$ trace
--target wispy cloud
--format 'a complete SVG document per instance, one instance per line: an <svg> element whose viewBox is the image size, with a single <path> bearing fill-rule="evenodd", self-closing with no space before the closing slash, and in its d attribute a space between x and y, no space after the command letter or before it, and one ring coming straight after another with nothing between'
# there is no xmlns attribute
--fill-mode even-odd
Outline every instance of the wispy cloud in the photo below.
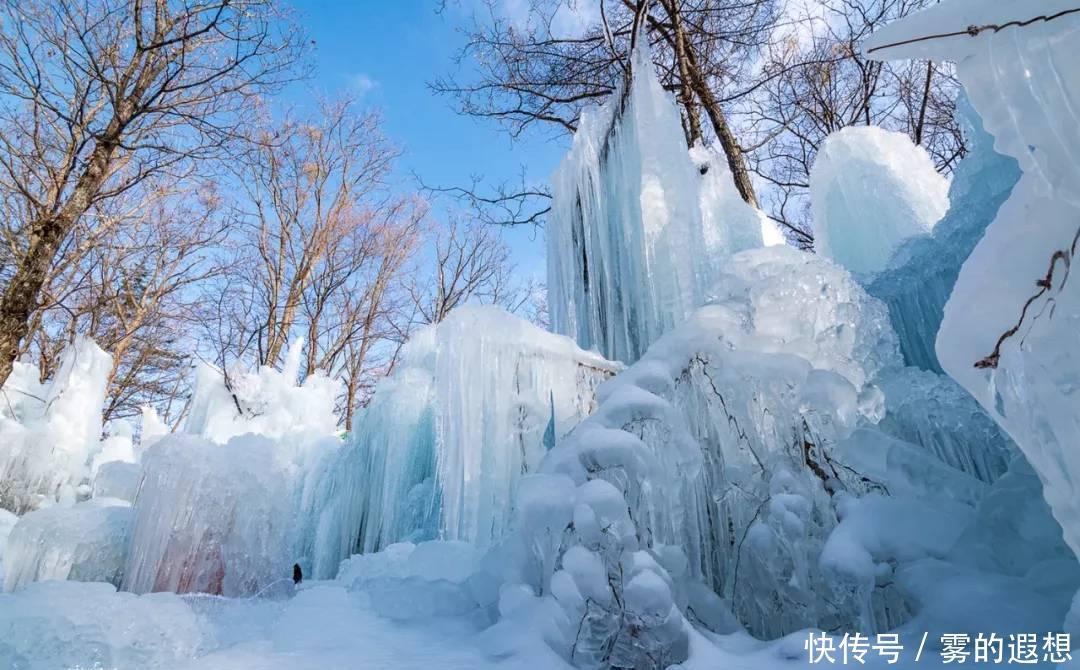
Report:
<svg viewBox="0 0 1080 670"><path fill-rule="evenodd" d="M349 76L349 86L354 93L361 98L366 96L379 87L379 82L365 73L357 73Z"/></svg>

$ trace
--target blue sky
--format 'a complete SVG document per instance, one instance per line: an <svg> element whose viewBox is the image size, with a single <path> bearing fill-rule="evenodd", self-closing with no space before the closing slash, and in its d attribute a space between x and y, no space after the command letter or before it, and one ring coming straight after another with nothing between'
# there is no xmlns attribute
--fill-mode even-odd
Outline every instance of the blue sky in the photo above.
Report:
<svg viewBox="0 0 1080 670"><path fill-rule="evenodd" d="M466 185L475 173L492 181L515 180L523 164L531 181L546 181L568 145L568 138L552 139L542 132L513 141L490 121L458 116L450 107L449 101L429 91L428 82L455 69L453 58L463 41L455 27L463 17L463 9L453 4L442 15L435 13L435 0L359 0L294 0L299 22L315 42L316 77L304 87L327 97L348 91L383 111L386 134L405 151L399 167L400 178L407 181L413 171L431 185ZM544 234L529 227L504 232L521 273L542 277L544 270ZM435 204L437 216L453 203Z"/></svg>

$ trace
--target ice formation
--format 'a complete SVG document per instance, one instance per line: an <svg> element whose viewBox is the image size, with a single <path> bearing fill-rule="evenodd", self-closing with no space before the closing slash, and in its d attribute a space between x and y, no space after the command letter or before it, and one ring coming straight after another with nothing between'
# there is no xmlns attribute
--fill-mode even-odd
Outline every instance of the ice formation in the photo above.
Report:
<svg viewBox="0 0 1080 670"><path fill-rule="evenodd" d="M879 426L890 435L925 449L942 463L984 482L992 482L1005 473L1016 454L1014 443L968 393L949 377L912 367L908 367L884 374L877 382L885 396L886 413Z"/></svg>
<svg viewBox="0 0 1080 670"><path fill-rule="evenodd" d="M304 486L319 459L341 448L334 436L298 445L253 435L238 436L222 446L190 435L174 435L158 441L143 458L144 477L134 506L135 514L131 547L124 573L123 589L139 593L157 591L217 593L232 596L253 595L274 583L291 577L291 566L296 562L309 563L299 552L310 518L303 513Z"/></svg>
<svg viewBox="0 0 1080 670"><path fill-rule="evenodd" d="M0 510L0 540L7 593L0 594L0 665L32 669L81 666L175 668L352 667L360 657L377 667L565 668L774 667L805 659L805 629L899 633L907 649L918 647L920 634L1058 631L1080 581L1077 461L1068 439L1077 435L1077 291L1067 280L1076 238L1078 170L1066 153L1080 145L1080 125L1068 111L1080 83L1067 58L1080 18L1066 17L1016 30L903 48L962 50L958 68L1001 153L1016 157L1025 173L959 274L938 338L940 361L1016 439L1031 465L976 402L936 369L925 348L953 274L1016 177L1016 165L990 152L983 134L957 173L950 214L929 234L932 217L916 218L921 235L884 260L909 232L885 214L924 212L941 184L914 193L895 175L910 147L895 150L884 169L847 138L823 159L837 181L862 193L829 214L826 236L841 229L855 258L876 264L858 276L821 255L762 245L763 218L735 197L722 164L707 149L684 150L675 109L638 52L628 93L589 113L557 180L550 258L556 322L580 344L633 363L626 369L493 308L465 307L414 337L344 443L338 435L332 383L318 375L298 386L295 352L283 370L202 372L189 421L177 434L147 418L140 449L100 445L100 418L72 423L78 457L27 490L26 500L61 502L18 518ZM1058 8L1057 2L984 4L953 0L914 18L890 39ZM12 404L1 426L19 436L49 428L35 400ZM110 585L30 581L61 578L117 581L133 591L200 591L189 595L119 593ZM8 386L47 394L22 370ZM872 233L880 224L885 234L858 249L849 232ZM905 302L899 288L914 282L926 293ZM295 561L309 579L297 588L290 579ZM847 180L874 175L874 189ZM1021 329L1008 327L1017 300Z"/></svg>
<svg viewBox="0 0 1080 670"><path fill-rule="evenodd" d="M184 432L202 437L223 445L231 438L248 433L279 439L295 436L325 435L338 433L338 419L334 410L340 384L321 372L307 376L301 384L297 384L303 346L302 339L290 343L281 371L265 365L252 372L239 368L229 371L227 375L204 363L197 370L195 389L189 414L184 426ZM164 429L152 421L152 436L157 437Z"/></svg>
<svg viewBox="0 0 1080 670"><path fill-rule="evenodd" d="M937 353L943 368L970 391L1015 440L1043 482L1045 496L1073 551L1080 551L1080 454L1074 446L1080 431L1080 355L1075 347L1080 319L1080 285L1070 279L1070 267L1076 253L1080 215L1080 161L1080 127L1076 112L1080 98L1080 68L1076 68L1076 43L1080 36L1080 15L1066 12L1052 20L968 35L964 27L1017 21L1070 9L1072 5L1061 0L986 2L955 0L928 9L882 31L867 45L878 58L931 57L955 61L958 75L1000 153L1016 158L1023 175L961 270L945 311L937 342ZM919 35L955 31L957 36L886 47Z"/></svg>
<svg viewBox="0 0 1080 670"><path fill-rule="evenodd" d="M8 537L12 529L17 522L19 517L4 509L0 509L0 590L3 590L4 573L3 560L7 537Z"/></svg>
<svg viewBox="0 0 1080 670"><path fill-rule="evenodd" d="M133 502L135 498L142 476L142 468L139 464L125 461L108 461L99 467L93 482L92 497L97 498L113 498Z"/></svg>
<svg viewBox="0 0 1080 670"><path fill-rule="evenodd" d="M993 148L993 138L983 129L982 121L963 95L957 103L957 118L963 124L968 153L954 172L949 191L949 211L930 233L917 236L902 245L890 261L889 268L877 275L867 287L869 292L889 305L892 323L900 339L901 350L908 365L941 372L934 347L944 308L961 267L1019 178L1020 172L1015 159L997 153Z"/></svg>
<svg viewBox="0 0 1080 670"><path fill-rule="evenodd" d="M310 375L301 386L296 383L299 348L292 347L282 372L265 366L252 374L234 370L227 386L224 376L206 367L200 371L191 414L182 432L157 438L143 456L140 468L142 474L135 502L131 549L127 556L123 588L139 593L158 591L218 593L233 596L250 596L290 579L292 564L300 563L309 575L332 576L327 569L349 555L339 545L315 540L339 525L337 515L346 511L334 505L332 485L339 462L343 449L334 412L337 384L321 374ZM124 472L103 471L102 486L123 484Z"/></svg>
<svg viewBox="0 0 1080 670"><path fill-rule="evenodd" d="M132 511L129 502L114 499L100 498L82 502L70 507L57 506L35 510L20 518L10 532L4 552L4 588L9 591L18 589L33 581L57 580L100 581L118 585L121 579L132 523Z"/></svg>
<svg viewBox="0 0 1080 670"><path fill-rule="evenodd" d="M601 107L584 110L570 152L554 175L552 212L547 230L549 310L554 331L573 337L582 348L596 350L609 359L630 363L638 359L652 342L703 304L725 254L762 245L760 214L739 200L726 169L712 150L698 149L693 153L700 168L686 151L678 111L671 97L658 82L644 48L635 52L633 74L628 89Z"/></svg>
<svg viewBox="0 0 1080 670"><path fill-rule="evenodd" d="M581 350L568 338L550 334L495 307L467 306L453 311L445 320L412 337L392 377L380 383L349 449L350 468L359 468L360 484L345 492L360 529L359 549L370 552L395 542L429 539L466 540L482 547L501 537L508 527L516 484L522 474L535 470L545 452L593 408L595 387L620 368L595 354Z"/></svg>
<svg viewBox="0 0 1080 670"><path fill-rule="evenodd" d="M906 135L871 126L854 126L845 128L829 136L817 153L810 175L815 245L817 252L835 261L857 275L871 275L885 269L898 246L910 237L929 232L946 212L948 205L948 182L936 171L928 154L909 140Z"/></svg>
<svg viewBox="0 0 1080 670"><path fill-rule="evenodd" d="M50 502L73 503L91 475L90 468L94 456L101 448L102 415L108 375L112 365L111 357L88 339L81 337L64 350L59 367L53 377L43 384L38 381L38 367L17 362L0 393L5 400L0 405L0 507L21 513Z"/></svg>
<svg viewBox="0 0 1080 670"><path fill-rule="evenodd" d="M729 259L717 299L652 346L646 356L601 389L601 404L544 463L545 472L569 475L577 485L604 479L627 501L641 548L672 547L685 555L687 576L705 582L730 603L740 621L756 634L774 636L807 626L855 622L860 612L832 610L823 594L830 588L816 564L824 542L835 522L831 499L839 489L862 492L871 486L843 469L831 456L831 446L862 422L880 417L871 380L881 371L899 366L900 357L884 306L868 296L846 272L823 259L785 246L739 253Z"/></svg>

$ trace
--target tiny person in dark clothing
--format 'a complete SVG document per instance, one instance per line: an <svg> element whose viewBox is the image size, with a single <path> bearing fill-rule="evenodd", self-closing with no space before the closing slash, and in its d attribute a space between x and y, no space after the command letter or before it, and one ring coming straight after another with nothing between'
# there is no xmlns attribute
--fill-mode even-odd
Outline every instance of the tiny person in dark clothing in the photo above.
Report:
<svg viewBox="0 0 1080 670"><path fill-rule="evenodd" d="M298 584L303 581L303 577L302 570L299 564L294 564L293 569L293 578L294 584Z"/></svg>

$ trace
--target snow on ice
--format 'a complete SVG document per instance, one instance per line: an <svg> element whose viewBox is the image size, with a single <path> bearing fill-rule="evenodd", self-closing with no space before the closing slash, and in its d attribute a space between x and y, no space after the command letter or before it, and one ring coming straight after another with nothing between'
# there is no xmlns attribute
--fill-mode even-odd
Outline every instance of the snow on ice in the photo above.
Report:
<svg viewBox="0 0 1080 670"><path fill-rule="evenodd" d="M1076 457L1079 298L1068 276L1077 237L1080 71L1074 62L1080 19L1072 15L1017 30L987 31L872 51L872 56L954 58L971 104L959 104L972 148L949 185L907 139L872 128L847 129L827 140L812 175L819 254L777 245L777 230L735 193L723 162L712 148L685 148L676 107L639 48L628 89L584 113L572 149L556 174L547 243L553 335L494 308L467 306L416 335L346 437L337 424L334 381L318 373L297 384L298 347L279 370L200 370L189 417L174 433L148 409L140 430L100 424L109 356L85 339L71 346L56 376L42 385L28 366L16 366L0 415L0 663L6 667L226 668L467 667L694 669L806 664L808 634L835 631L896 635L907 668L924 632L932 642L923 663L941 661L942 636L1080 630L1072 596L1080 586L1079 462ZM949 0L880 33L869 48L924 34L1059 10L1064 4ZM293 585L294 562L308 579Z"/></svg>
<svg viewBox="0 0 1080 670"><path fill-rule="evenodd" d="M810 176L811 195L814 217L814 241L817 252L833 260L857 275L871 275L885 269L898 246L911 237L931 231L948 208L948 182L936 171L928 154L902 133L888 131L872 126L850 126L830 135L817 153Z"/></svg>

